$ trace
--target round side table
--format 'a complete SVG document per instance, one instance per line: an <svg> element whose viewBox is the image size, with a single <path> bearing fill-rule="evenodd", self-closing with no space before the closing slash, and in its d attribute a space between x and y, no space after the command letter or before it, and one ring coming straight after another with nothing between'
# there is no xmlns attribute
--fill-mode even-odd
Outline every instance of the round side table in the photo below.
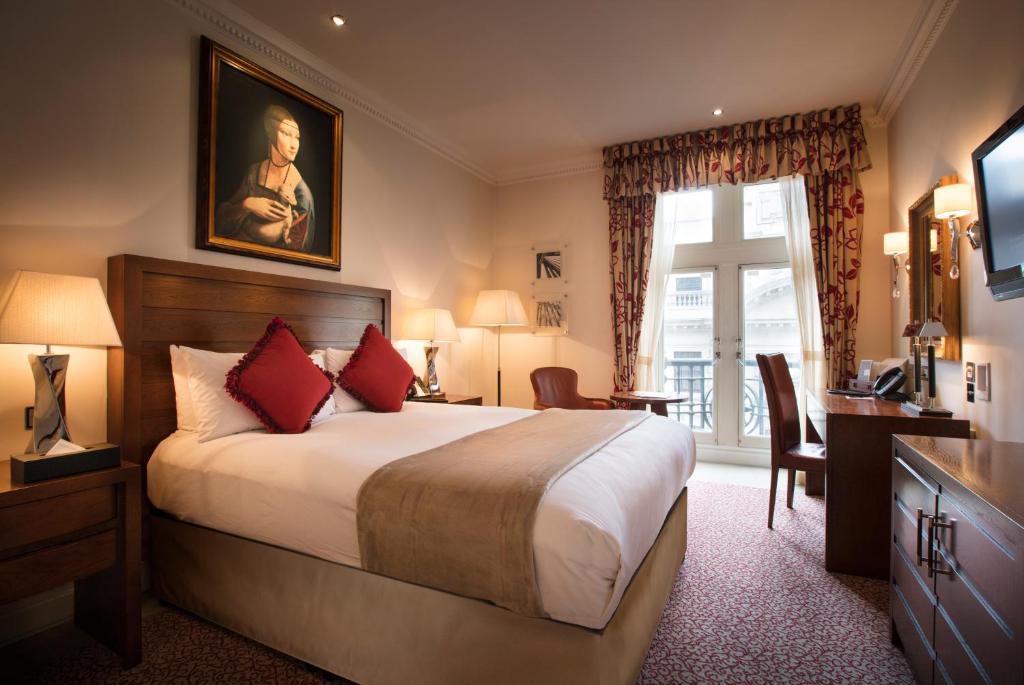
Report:
<svg viewBox="0 0 1024 685"><path fill-rule="evenodd" d="M615 392L609 398L616 402L626 403L630 409L644 410L649 406L653 413L664 417L668 417L667 404L688 402L690 398L686 395L668 393L635 391L636 392Z"/></svg>

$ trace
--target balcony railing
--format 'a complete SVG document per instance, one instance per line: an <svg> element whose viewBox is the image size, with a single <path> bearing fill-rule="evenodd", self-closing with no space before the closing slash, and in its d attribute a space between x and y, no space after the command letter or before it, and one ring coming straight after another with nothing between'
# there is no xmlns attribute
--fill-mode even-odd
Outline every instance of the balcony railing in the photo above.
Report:
<svg viewBox="0 0 1024 685"><path fill-rule="evenodd" d="M685 424L695 431L711 431L713 427L713 395L712 360L696 359L684 360L672 359L666 361L666 372L665 391L685 396L689 401L668 405L669 416ZM743 423L745 435L765 437L770 436L770 426L764 388L755 359L744 362ZM790 362L789 367L795 386L799 387L800 368Z"/></svg>
<svg viewBox="0 0 1024 685"><path fill-rule="evenodd" d="M687 308L709 307L712 303L712 292L694 291L696 292L688 292L670 293L667 304L672 307Z"/></svg>

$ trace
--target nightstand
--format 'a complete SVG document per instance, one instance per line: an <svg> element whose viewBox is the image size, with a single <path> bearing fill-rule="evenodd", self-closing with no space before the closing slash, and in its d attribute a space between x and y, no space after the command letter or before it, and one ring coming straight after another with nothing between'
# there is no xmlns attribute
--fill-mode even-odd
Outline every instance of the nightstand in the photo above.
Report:
<svg viewBox="0 0 1024 685"><path fill-rule="evenodd" d="M120 654L125 669L141 662L141 618L140 597L141 513L140 466L125 461L116 467L22 485L11 484L10 462L0 461L0 604L24 598L74 580L74 623Z"/></svg>
<svg viewBox="0 0 1024 685"><path fill-rule="evenodd" d="M430 398L429 396L413 397L407 399L407 401L423 402L443 404L474 405L477 406L482 406L482 396L474 395L461 395L447 392L445 398Z"/></svg>

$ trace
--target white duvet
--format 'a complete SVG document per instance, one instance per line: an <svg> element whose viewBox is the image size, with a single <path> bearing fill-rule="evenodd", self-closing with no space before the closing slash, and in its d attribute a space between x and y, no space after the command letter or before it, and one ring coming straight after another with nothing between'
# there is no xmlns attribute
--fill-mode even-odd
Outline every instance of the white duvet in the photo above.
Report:
<svg viewBox="0 0 1024 685"><path fill-rule="evenodd" d="M523 409L407 403L401 413L381 414L364 411L331 416L300 435L271 435L260 432L241 433L199 444L194 433L179 431L160 443L148 465L148 495L155 506L183 520L356 567L360 566L355 506L358 490L366 478L383 464L531 414ZM538 584L545 611L554 619L600 629L609 621L628 583L657 536L669 510L694 469L695 449L692 433L679 423L653 416L629 432L623 434L557 480L541 502L533 535Z"/></svg>

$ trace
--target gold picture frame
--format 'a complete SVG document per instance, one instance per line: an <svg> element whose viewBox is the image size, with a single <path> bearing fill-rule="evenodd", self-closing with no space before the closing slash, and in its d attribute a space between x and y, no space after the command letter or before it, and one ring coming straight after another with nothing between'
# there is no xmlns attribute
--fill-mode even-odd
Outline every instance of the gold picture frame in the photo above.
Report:
<svg viewBox="0 0 1024 685"><path fill-rule="evenodd" d="M341 194L343 111L204 36L200 42L200 103L199 107L196 248L336 270L341 269Z"/></svg>

